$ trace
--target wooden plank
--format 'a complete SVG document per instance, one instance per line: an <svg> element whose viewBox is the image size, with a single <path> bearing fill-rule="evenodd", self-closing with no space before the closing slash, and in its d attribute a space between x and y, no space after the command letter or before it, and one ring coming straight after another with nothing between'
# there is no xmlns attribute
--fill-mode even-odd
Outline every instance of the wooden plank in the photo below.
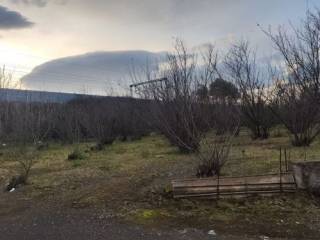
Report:
<svg viewBox="0 0 320 240"><path fill-rule="evenodd" d="M236 176L238 177L230 176L221 176L220 178L226 179L227 178L237 178L254 177L258 177L275 176L279 176L279 174L277 173L273 173L271 174L258 175L242 176ZM174 182L179 181L177 182L186 181L203 180L205 181L209 179L216 179L216 177L210 177L206 178L191 178L179 179L175 179L171 181ZM288 173L288 175L291 175L291 173Z"/></svg>
<svg viewBox="0 0 320 240"><path fill-rule="evenodd" d="M256 183L263 182L268 183L277 182L281 181L279 175L265 175L267 176L262 176L256 177L258 176L251 177L247 177L227 178L223 178L225 177L220 178L220 181L228 183L241 183L245 182L249 183L251 182ZM218 179L214 178L208 178L206 179L189 179L188 181L182 180L174 180L173 179L172 184L177 186L182 184L185 185L203 185L209 183L216 183ZM291 182L295 182L292 174L287 174L282 176L282 180L285 182L287 181Z"/></svg>
<svg viewBox="0 0 320 240"><path fill-rule="evenodd" d="M220 178L220 185L232 185L249 184L270 183L279 183L280 179L279 175L271 175L269 176L254 177L234 178ZM212 178L204 180L200 179L194 179L193 181L189 180L187 182L183 181L179 181L177 180L172 182L173 187L183 187L204 186L208 186L208 185L212 186L217 185L217 179ZM283 183L287 183L288 182L293 183L295 182L293 177L291 173L290 175L283 175L281 179Z"/></svg>
<svg viewBox="0 0 320 240"><path fill-rule="evenodd" d="M231 190L244 189L250 190L259 189L279 189L280 185L279 184L277 185L272 185L254 186L248 186L244 185L234 186L219 186L219 190L221 191L228 190L233 191ZM218 189L215 187L194 187L192 188L182 188L174 189L175 192L179 192L198 191L215 191ZM296 189L295 185L290 185L286 184L288 185L283 185L283 188L286 189Z"/></svg>
<svg viewBox="0 0 320 240"><path fill-rule="evenodd" d="M219 178L219 190L217 186L218 182L216 178L200 179L176 180L172 181L173 191L175 198L202 197L211 197L221 195L221 196L242 195L257 195L270 194L284 192L296 192L296 186L294 178L292 174L288 174L286 173L281 176L273 174L271 175L243 177L243 178L238 177L236 178L232 177L224 178Z"/></svg>
<svg viewBox="0 0 320 240"><path fill-rule="evenodd" d="M280 177L278 173L273 173L275 174L256 175L244 176L239 177L238 175L237 177L231 176L221 176L220 179L230 179L247 178L265 177L272 176ZM218 179L215 177L209 177L207 178L195 178L181 179L177 179L170 181L173 182L185 182L192 181L190 182L197 180L202 181L206 181L214 179ZM292 173L284 173L283 176L292 176Z"/></svg>
<svg viewBox="0 0 320 240"><path fill-rule="evenodd" d="M281 192L281 189L274 191L259 191L241 192L235 192L219 193L219 196L223 197L224 196L238 196L236 195L242 196L240 195L246 196L255 195L274 194L280 194ZM215 193L203 193L199 194L188 194L178 195L174 195L174 198L196 198L211 197L215 197L218 195ZM282 192L285 193L293 193L296 191L294 190L285 190L285 188Z"/></svg>
<svg viewBox="0 0 320 240"><path fill-rule="evenodd" d="M223 194L224 193L232 193L237 194L237 192L248 192L246 193L255 192L276 191L280 191L280 187L274 188L258 188L250 189L243 187L239 188L235 188L231 189L229 188L223 189L219 189L219 193ZM211 193L217 194L217 189L190 189L187 191L174 191L174 194L177 195L200 194ZM296 188L290 187L292 188L285 187L281 189L284 191L296 191Z"/></svg>
<svg viewBox="0 0 320 240"><path fill-rule="evenodd" d="M279 183L257 183L239 184L225 184L221 183L220 185L219 183L219 187L234 187L238 186L251 187L257 187L262 186L260 187L268 186L272 187L273 186L278 186L281 184ZM212 184L214 185L209 184L207 185L202 185L196 186L198 185L190 186L175 186L174 189L184 189L201 188L206 188L208 187L213 188L217 188L217 184ZM283 183L284 186L295 186L295 183L287 182Z"/></svg>
<svg viewBox="0 0 320 240"><path fill-rule="evenodd" d="M244 194L251 194L268 193L277 193L282 191L279 189L275 189L277 190L272 190L248 191L242 191L224 192L219 192L219 194L223 195L227 195ZM193 193L189 192L191 193L179 194L174 195L177 196L181 196L185 197L190 196L198 196L213 195L217 195L217 192L213 192L199 193ZM292 190L287 189L283 189L284 192L295 192L295 189L290 189Z"/></svg>

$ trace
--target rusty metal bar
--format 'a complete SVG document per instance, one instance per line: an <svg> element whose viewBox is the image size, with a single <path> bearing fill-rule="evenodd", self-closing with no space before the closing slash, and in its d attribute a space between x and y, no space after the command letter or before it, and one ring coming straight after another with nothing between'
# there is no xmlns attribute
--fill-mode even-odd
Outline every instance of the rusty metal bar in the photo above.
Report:
<svg viewBox="0 0 320 240"><path fill-rule="evenodd" d="M280 180L280 191L281 193L283 189L282 188L282 149L280 146L280 153L279 162L279 166Z"/></svg>

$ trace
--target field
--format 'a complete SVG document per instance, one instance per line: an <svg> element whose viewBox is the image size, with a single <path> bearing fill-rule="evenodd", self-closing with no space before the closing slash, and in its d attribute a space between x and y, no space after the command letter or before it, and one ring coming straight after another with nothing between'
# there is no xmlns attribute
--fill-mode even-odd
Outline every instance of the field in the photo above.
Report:
<svg viewBox="0 0 320 240"><path fill-rule="evenodd" d="M18 215L29 207L37 205L54 206L76 209L91 208L100 209L105 215L117 217L125 222L132 222L148 228L193 228L214 229L219 233L224 233L240 235L277 237L303 239L317 239L320 233L320 206L318 200L311 197L305 193L300 193L269 198L256 198L232 200L206 201L172 200L170 189L170 180L180 178L189 178L194 177L198 163L195 156L182 154L168 143L162 136L154 134L139 140L128 142L116 142L101 151L94 151L90 149L95 143L83 143L76 145L64 145L52 142L47 149L39 151L27 185L19 188L13 193L0 192L0 217ZM223 168L223 175L255 174L265 172L277 172L279 168L279 148L287 147L292 161L320 159L320 141L318 140L309 148L292 148L286 132L282 130L274 130L270 139L262 141L252 141L245 131L234 139L231 155L232 160ZM12 153L18 148L9 144L1 149L0 164L0 182L3 187L9 178L15 175L18 167L16 159L12 158ZM67 160L68 156L75 148L79 149L83 154L82 158L77 160Z"/></svg>

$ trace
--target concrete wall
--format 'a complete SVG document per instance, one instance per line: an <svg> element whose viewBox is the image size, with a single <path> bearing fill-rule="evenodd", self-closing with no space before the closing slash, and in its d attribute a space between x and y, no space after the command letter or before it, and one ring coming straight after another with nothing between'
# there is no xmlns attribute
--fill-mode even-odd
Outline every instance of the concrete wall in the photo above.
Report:
<svg viewBox="0 0 320 240"><path fill-rule="evenodd" d="M316 162L316 161L312 162L302 162L294 164L293 167L294 176L297 184L298 189L301 189L306 190L316 195L320 196L320 161Z"/></svg>

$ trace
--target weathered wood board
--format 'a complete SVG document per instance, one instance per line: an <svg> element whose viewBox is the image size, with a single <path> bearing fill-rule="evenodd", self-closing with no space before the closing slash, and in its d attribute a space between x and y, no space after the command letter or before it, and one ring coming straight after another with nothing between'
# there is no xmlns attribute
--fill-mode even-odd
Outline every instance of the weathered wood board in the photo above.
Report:
<svg viewBox="0 0 320 240"><path fill-rule="evenodd" d="M173 193L175 198L207 198L230 197L244 197L254 195L271 195L281 193L288 193L296 191L296 185L295 180L292 174L286 173L287 174L275 175L252 176L246 177L227 177L215 178L191 179L173 180L172 183Z"/></svg>

